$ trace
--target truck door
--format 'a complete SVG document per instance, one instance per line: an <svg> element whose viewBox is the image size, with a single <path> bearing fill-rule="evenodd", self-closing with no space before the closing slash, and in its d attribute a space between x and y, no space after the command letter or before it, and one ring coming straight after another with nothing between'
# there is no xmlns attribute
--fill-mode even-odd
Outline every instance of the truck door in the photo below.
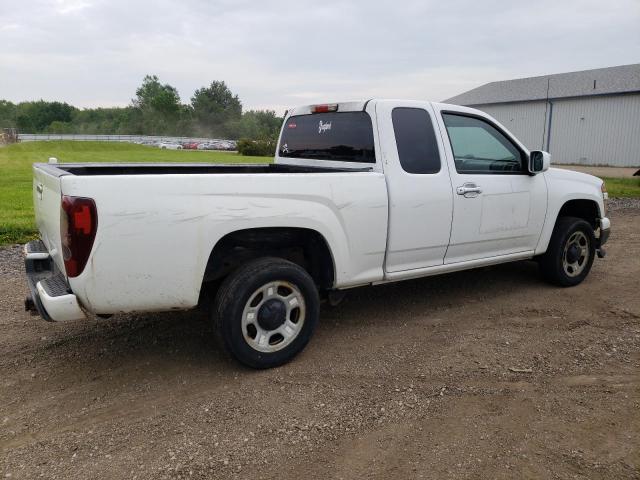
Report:
<svg viewBox="0 0 640 480"><path fill-rule="evenodd" d="M499 125L489 117L445 106L434 105L443 135L454 192L453 220L449 247L445 259L445 264L531 251L535 249L543 226L547 203L547 186L543 175L531 176L528 172L528 152Z"/></svg>
<svg viewBox="0 0 640 480"><path fill-rule="evenodd" d="M376 104L376 113L380 135L380 144L389 197L389 215L387 248L385 272L398 272L443 264L449 240L452 218L453 194L441 136L436 133L436 123L431 105L423 102L390 102L382 101Z"/></svg>

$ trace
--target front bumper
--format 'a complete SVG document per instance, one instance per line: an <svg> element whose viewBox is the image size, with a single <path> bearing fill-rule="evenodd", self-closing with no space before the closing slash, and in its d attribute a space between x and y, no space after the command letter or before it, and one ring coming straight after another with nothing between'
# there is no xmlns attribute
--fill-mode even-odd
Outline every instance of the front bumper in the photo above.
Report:
<svg viewBox="0 0 640 480"><path fill-rule="evenodd" d="M86 317L78 302L77 298L71 291L62 272L55 265L42 241L37 240L28 243L24 247L26 276L30 294L25 301L25 309L35 314L39 314L42 318L48 321L57 321L78 320Z"/></svg>
<svg viewBox="0 0 640 480"><path fill-rule="evenodd" d="M596 242L596 251L599 258L605 258L606 252L602 246L608 241L611 231L610 221L606 216L598 220L598 229L599 233Z"/></svg>
<svg viewBox="0 0 640 480"><path fill-rule="evenodd" d="M600 232L598 244L600 246L604 245L608 241L610 234L611 230L611 226L610 221L607 217L604 217L599 220L599 228Z"/></svg>

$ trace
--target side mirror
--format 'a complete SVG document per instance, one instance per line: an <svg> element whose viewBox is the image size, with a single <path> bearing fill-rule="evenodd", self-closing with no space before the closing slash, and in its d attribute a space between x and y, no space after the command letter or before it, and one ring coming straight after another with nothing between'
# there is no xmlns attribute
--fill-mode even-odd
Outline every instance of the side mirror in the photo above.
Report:
<svg viewBox="0 0 640 480"><path fill-rule="evenodd" d="M535 174L547 171L550 167L550 161L551 157L548 152L538 150L530 151L529 164L529 171L531 174Z"/></svg>

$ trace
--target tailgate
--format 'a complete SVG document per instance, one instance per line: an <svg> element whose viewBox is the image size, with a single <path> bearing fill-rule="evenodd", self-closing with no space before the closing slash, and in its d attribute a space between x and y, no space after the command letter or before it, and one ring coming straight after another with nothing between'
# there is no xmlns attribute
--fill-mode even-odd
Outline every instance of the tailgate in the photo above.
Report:
<svg viewBox="0 0 640 480"><path fill-rule="evenodd" d="M60 232L61 190L61 177L47 171L39 165L33 165L33 197L35 216L37 227L40 233L41 238L57 266L61 272L65 272L62 254Z"/></svg>

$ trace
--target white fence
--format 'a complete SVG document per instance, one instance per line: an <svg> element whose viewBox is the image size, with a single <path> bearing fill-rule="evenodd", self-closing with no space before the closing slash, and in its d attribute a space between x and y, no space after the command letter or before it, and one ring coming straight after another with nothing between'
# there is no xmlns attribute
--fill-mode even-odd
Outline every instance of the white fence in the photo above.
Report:
<svg viewBox="0 0 640 480"><path fill-rule="evenodd" d="M125 135L97 135L75 134L27 134L21 133L17 135L20 142L40 141L51 141L60 140L83 141L118 142L141 143L145 143L176 142L180 143L185 142L203 143L215 141L230 141L223 139L201 138L166 136Z"/></svg>

